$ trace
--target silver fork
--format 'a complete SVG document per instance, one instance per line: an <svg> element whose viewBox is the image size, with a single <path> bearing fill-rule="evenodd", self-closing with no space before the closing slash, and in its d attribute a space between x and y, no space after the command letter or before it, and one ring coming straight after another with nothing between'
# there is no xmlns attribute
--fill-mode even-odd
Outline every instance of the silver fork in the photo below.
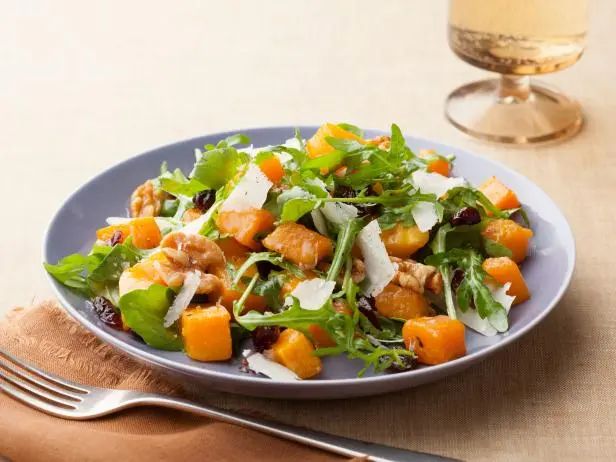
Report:
<svg viewBox="0 0 616 462"><path fill-rule="evenodd" d="M10 396L31 407L57 417L72 420L86 420L93 419L136 406L160 406L190 412L217 420L238 425L344 456L363 458L372 461L405 461L422 462L453 461L453 459L430 454L411 451L360 441L287 425L239 414L186 400L153 393L146 393L129 390L116 390L78 384L43 371L16 358L0 349L0 389Z"/></svg>

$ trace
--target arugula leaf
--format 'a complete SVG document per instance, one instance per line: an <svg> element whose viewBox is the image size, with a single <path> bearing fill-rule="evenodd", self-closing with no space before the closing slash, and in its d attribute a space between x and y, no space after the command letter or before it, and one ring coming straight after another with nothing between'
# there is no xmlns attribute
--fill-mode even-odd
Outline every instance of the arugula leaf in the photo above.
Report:
<svg viewBox="0 0 616 462"><path fill-rule="evenodd" d="M362 151L366 149L365 145L355 140L351 139L341 139L329 136L325 138L327 143L335 149L344 153L351 153L359 151Z"/></svg>
<svg viewBox="0 0 616 462"><path fill-rule="evenodd" d="M232 286L236 286L243 276L246 271L254 264L258 262L265 261L269 262L275 265L279 266L288 271L292 274L300 278L304 278L304 273L296 266L284 260L281 255L271 252L260 252L256 253L252 253L246 260L237 270L232 282Z"/></svg>
<svg viewBox="0 0 616 462"><path fill-rule="evenodd" d="M216 147L202 154L195 164L190 176L198 181L203 185L205 189L218 189L225 185L234 177L241 165L248 162L249 158L247 154L239 152L232 147Z"/></svg>
<svg viewBox="0 0 616 462"><path fill-rule="evenodd" d="M506 331L508 327L507 312L503 306L494 299L490 290L484 282L488 276L482 266L482 257L473 249L454 248L448 251L435 254L426 258L425 263L432 266L454 265L464 271L464 278L458 289L457 301L462 312L469 310L471 299L481 319L487 318L492 326L500 332Z"/></svg>
<svg viewBox="0 0 616 462"><path fill-rule="evenodd" d="M114 305L118 305L117 286L118 282L121 275L124 270L132 266L140 260L140 255L133 249L130 238L123 244L116 244L99 263L96 267L91 270L86 279L87 283L94 294L106 296Z"/></svg>
<svg viewBox="0 0 616 462"><path fill-rule="evenodd" d="M330 268L329 269L326 278L329 281L334 281L337 279L343 264L347 259L350 254L351 249L357 235L363 227L364 222L360 219L352 219L347 221L338 234L335 251Z"/></svg>
<svg viewBox="0 0 616 462"><path fill-rule="evenodd" d="M184 344L175 327L165 328L162 323L174 297L174 292L167 287L155 284L146 289L134 290L122 296L119 301L119 308L127 325L144 340L146 344L154 348L171 351L180 351Z"/></svg>
<svg viewBox="0 0 616 462"><path fill-rule="evenodd" d="M218 148L225 147L231 147L240 144L249 144L252 140L246 135L238 133L230 136L220 141L217 145Z"/></svg>
<svg viewBox="0 0 616 462"><path fill-rule="evenodd" d="M344 151L335 150L328 154L318 157L314 158L304 161L300 168L304 169L308 170L313 169L321 170L319 169L325 169L329 170L340 165L346 155Z"/></svg>
<svg viewBox="0 0 616 462"><path fill-rule="evenodd" d="M304 215L317 207L319 202L317 199L305 198L295 198L284 203L280 217L280 222L295 222Z"/></svg>
<svg viewBox="0 0 616 462"><path fill-rule="evenodd" d="M43 264L48 273L62 284L78 292L87 297L92 295L91 289L86 277L88 273L92 272L96 267L98 267L105 258L113 249L111 246L106 246L94 245L88 256L77 253L71 254L59 260L55 265L47 263Z"/></svg>
<svg viewBox="0 0 616 462"><path fill-rule="evenodd" d="M191 198L200 191L207 189L207 187L195 178L189 180L179 181L176 179L162 177L160 180L160 186L162 190L167 192L174 196L185 196Z"/></svg>
<svg viewBox="0 0 616 462"><path fill-rule="evenodd" d="M331 303L327 303L321 308L317 310L307 310L301 308L297 299L292 296L293 304L287 310L277 313L261 313L256 311L252 311L240 316L236 316L236 321L245 328L251 331L260 326L279 326L296 329L306 332L309 326L313 324L323 324L327 322L334 313L331 307Z"/></svg>
<svg viewBox="0 0 616 462"><path fill-rule="evenodd" d="M510 249L499 243L493 240L487 238L483 238L483 246L487 255L491 257L511 257L512 253Z"/></svg>
<svg viewBox="0 0 616 462"><path fill-rule="evenodd" d="M360 128L354 125L347 123L338 123L337 126L351 133L352 133L360 138L363 138L364 134L363 130Z"/></svg>
<svg viewBox="0 0 616 462"><path fill-rule="evenodd" d="M281 289L284 283L285 277L284 273L272 271L266 281L258 281L254 288L253 293L265 297L266 301L266 306L276 310L280 309L282 305L280 298Z"/></svg>

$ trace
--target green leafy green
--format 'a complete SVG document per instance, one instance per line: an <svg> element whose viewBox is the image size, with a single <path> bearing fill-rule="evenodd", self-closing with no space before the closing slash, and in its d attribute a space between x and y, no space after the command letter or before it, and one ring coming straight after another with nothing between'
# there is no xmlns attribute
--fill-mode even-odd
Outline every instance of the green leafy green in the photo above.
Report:
<svg viewBox="0 0 616 462"><path fill-rule="evenodd" d="M288 271L292 274L300 278L304 278L304 273L296 266L283 259L281 255L271 252L260 252L256 253L252 253L246 260L237 270L232 282L232 286L236 286L240 281L246 271L253 265L258 262L265 261L269 262L277 266L279 266Z"/></svg>
<svg viewBox="0 0 616 462"><path fill-rule="evenodd" d="M118 297L117 290L119 278L124 270L132 266L139 261L141 257L132 244L130 238L123 244L116 244L105 256L96 267L92 268L87 277L86 281L94 294L104 296L110 300L114 305L118 305Z"/></svg>
<svg viewBox="0 0 616 462"><path fill-rule="evenodd" d="M331 266L328 271L326 279L329 281L334 281L337 279L343 264L347 259L350 254L352 246L358 233L362 229L364 222L360 219L351 219L344 224L341 228L337 238L336 247Z"/></svg>
<svg viewBox="0 0 616 462"><path fill-rule="evenodd" d="M305 169L316 169L318 170L325 169L329 170L340 165L345 156L345 152L337 150L333 150L331 153L318 157L304 161L300 168Z"/></svg>
<svg viewBox="0 0 616 462"><path fill-rule="evenodd" d="M470 248L455 248L444 252L435 254L426 258L425 264L436 266L451 265L464 270L464 277L457 290L457 300L459 308L464 312L469 309L471 300L480 317L484 319L487 318L492 326L500 332L506 331L508 327L507 312L501 304L495 300L490 290L484 282L488 276L482 267L482 257L474 250Z"/></svg>
<svg viewBox="0 0 616 462"><path fill-rule="evenodd" d="M84 255L77 253L71 254L61 259L55 264L44 263L45 268L49 274L62 284L88 297L91 295L91 290L85 276L102 261L112 248L108 246L95 246L90 254Z"/></svg>
<svg viewBox="0 0 616 462"><path fill-rule="evenodd" d="M491 257L511 257L512 253L510 249L499 243L493 240L487 238L483 238L483 244L486 254Z"/></svg>
<svg viewBox="0 0 616 462"><path fill-rule="evenodd" d="M293 198L284 203L280 216L280 222L294 222L317 207L319 202L317 199L307 198Z"/></svg>
<svg viewBox="0 0 616 462"><path fill-rule="evenodd" d="M241 166L248 162L248 154L241 153L232 147L214 147L216 148L203 152L195 164L190 177L200 182L204 187L204 189L218 189L227 184L236 174Z"/></svg>
<svg viewBox="0 0 616 462"><path fill-rule="evenodd" d="M185 196L191 198L200 191L207 189L207 187L195 178L184 181L178 181L177 179L167 178L161 178L160 181L161 189L175 196Z"/></svg>
<svg viewBox="0 0 616 462"><path fill-rule="evenodd" d="M176 327L166 328L163 325L164 318L173 301L174 292L167 287L155 284L146 289L134 290L122 296L119 301L119 306L124 322L150 346L159 349L171 351L178 351L182 349L183 344Z"/></svg>
<svg viewBox="0 0 616 462"><path fill-rule="evenodd" d="M351 133L352 133L360 138L363 138L364 134L363 130L360 128L352 124L346 123L338 123L337 126Z"/></svg>

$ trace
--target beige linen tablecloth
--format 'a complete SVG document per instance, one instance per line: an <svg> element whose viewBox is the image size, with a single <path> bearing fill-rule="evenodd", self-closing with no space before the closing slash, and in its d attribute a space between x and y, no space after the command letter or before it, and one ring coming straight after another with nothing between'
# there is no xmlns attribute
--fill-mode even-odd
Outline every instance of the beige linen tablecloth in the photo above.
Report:
<svg viewBox="0 0 616 462"><path fill-rule="evenodd" d="M408 133L457 145L504 162L536 182L557 201L569 219L577 240L577 266L571 288L557 308L538 328L514 345L464 373L430 385L386 396L328 402L271 401L210 393L212 401L224 406L259 409L284 421L344 435L472 460L616 460L616 324L615 253L616 131L615 4L608 0L593 1L588 52L576 66L543 79L559 86L582 102L588 123L581 134L566 143L534 149L512 149L476 142L450 128L442 116L443 99L457 85L485 74L455 59L446 45L446 3L416 0L360 1L231 1L219 2L106 2L48 1L4 3L0 33L0 158L4 170L0 184L2 203L0 286L3 308L46 298L51 294L40 267L40 245L44 228L60 201L85 180L109 165L152 147L202 133L251 126L349 121L362 126L386 128L394 120Z"/></svg>

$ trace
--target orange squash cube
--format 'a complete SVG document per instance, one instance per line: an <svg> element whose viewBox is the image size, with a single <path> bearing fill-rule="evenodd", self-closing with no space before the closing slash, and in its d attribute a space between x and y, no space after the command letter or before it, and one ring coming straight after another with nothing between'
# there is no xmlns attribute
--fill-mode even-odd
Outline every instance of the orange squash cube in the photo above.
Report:
<svg viewBox="0 0 616 462"><path fill-rule="evenodd" d="M245 313L252 310L263 312L267 309L267 303L265 297L254 294L249 294L245 302L244 308L241 314ZM233 307L233 302L240 299L243 293L244 285L240 283L239 286L241 290L237 290L228 288L225 289L219 302L232 313Z"/></svg>
<svg viewBox="0 0 616 462"><path fill-rule="evenodd" d="M279 253L286 259L298 265L303 269L312 269L316 267L319 262L326 257L332 255L333 247L330 239L300 224L292 222L288 222L280 225L270 234L263 241L263 245L268 249Z"/></svg>
<svg viewBox="0 0 616 462"><path fill-rule="evenodd" d="M232 264L237 269L244 263L249 256L251 250L238 242L233 238L230 237L217 240L216 243L222 251L225 257L226 261ZM250 266L244 274L246 276L250 278L254 276L257 272L256 264Z"/></svg>
<svg viewBox="0 0 616 462"><path fill-rule="evenodd" d="M191 358L200 361L222 361L230 359L232 355L232 342L230 328L230 315L224 307L216 305L208 307L193 306L183 312L181 320L181 330L186 354Z"/></svg>
<svg viewBox="0 0 616 462"><path fill-rule="evenodd" d="M494 176L493 176L481 185L479 189L497 208L504 210L520 207L520 203L515 193Z"/></svg>
<svg viewBox="0 0 616 462"><path fill-rule="evenodd" d="M377 310L381 315L389 318L410 319L427 316L431 316L435 313L422 294L416 292L408 288L404 288L390 282L375 298L375 303Z"/></svg>
<svg viewBox="0 0 616 462"><path fill-rule="evenodd" d="M317 375L320 373L322 366L320 358L314 355L314 347L308 338L302 332L292 329L285 329L280 335L278 339L272 348L273 359L294 372L299 378L306 379Z"/></svg>
<svg viewBox="0 0 616 462"><path fill-rule="evenodd" d="M278 184L284 176L284 169L280 161L277 156L273 155L265 159L258 165L261 170L274 184Z"/></svg>
<svg viewBox="0 0 616 462"><path fill-rule="evenodd" d="M130 227L128 223L127 224L113 225L101 228L96 231L96 235L98 240L109 242L113 236L116 232L120 232L121 236L118 242L123 243L130 234Z"/></svg>
<svg viewBox="0 0 616 462"><path fill-rule="evenodd" d="M334 151L334 147L329 144L325 138L329 137L341 139L355 140L365 145L365 140L350 132L332 123L324 123L317 131L306 143L306 149L308 152L308 157L315 158L326 155Z"/></svg>
<svg viewBox="0 0 616 462"><path fill-rule="evenodd" d="M420 231L417 226L405 226L398 222L394 227L381 231L381 238L389 255L405 259L409 257L428 243L429 239L429 233Z"/></svg>
<svg viewBox="0 0 616 462"><path fill-rule="evenodd" d="M402 333L405 344L408 349L414 351L420 363L431 365L440 364L466 355L465 336L465 327L463 323L443 315L411 319L405 322Z"/></svg>
<svg viewBox="0 0 616 462"><path fill-rule="evenodd" d="M258 234L264 233L272 229L275 219L274 215L269 211L262 209L251 209L243 211L228 211L220 212L216 219L216 225L220 232L231 235L241 244L253 250L259 250L261 244L255 239Z"/></svg>
<svg viewBox="0 0 616 462"><path fill-rule="evenodd" d="M514 305L524 302L530 298L530 292L523 276L517 264L511 259L507 257L500 257L498 258L489 258L484 261L482 265L483 269L493 278L499 283L503 285L508 282L512 284L507 292L509 296L515 296Z"/></svg>
<svg viewBox="0 0 616 462"><path fill-rule="evenodd" d="M490 239L500 244L509 249L512 253L512 260L518 263L522 262L526 257L530 240L533 235L532 230L521 226L513 220L505 219L496 219L488 222L482 233L485 238Z"/></svg>
<svg viewBox="0 0 616 462"><path fill-rule="evenodd" d="M156 221L153 217L140 217L134 219L129 223L130 231L133 241L134 246L141 249L149 249L159 246L162 236Z"/></svg>
<svg viewBox="0 0 616 462"><path fill-rule="evenodd" d="M439 157L435 159L429 161L427 165L427 171L436 173L440 174L444 176L450 176L450 163L445 159Z"/></svg>

